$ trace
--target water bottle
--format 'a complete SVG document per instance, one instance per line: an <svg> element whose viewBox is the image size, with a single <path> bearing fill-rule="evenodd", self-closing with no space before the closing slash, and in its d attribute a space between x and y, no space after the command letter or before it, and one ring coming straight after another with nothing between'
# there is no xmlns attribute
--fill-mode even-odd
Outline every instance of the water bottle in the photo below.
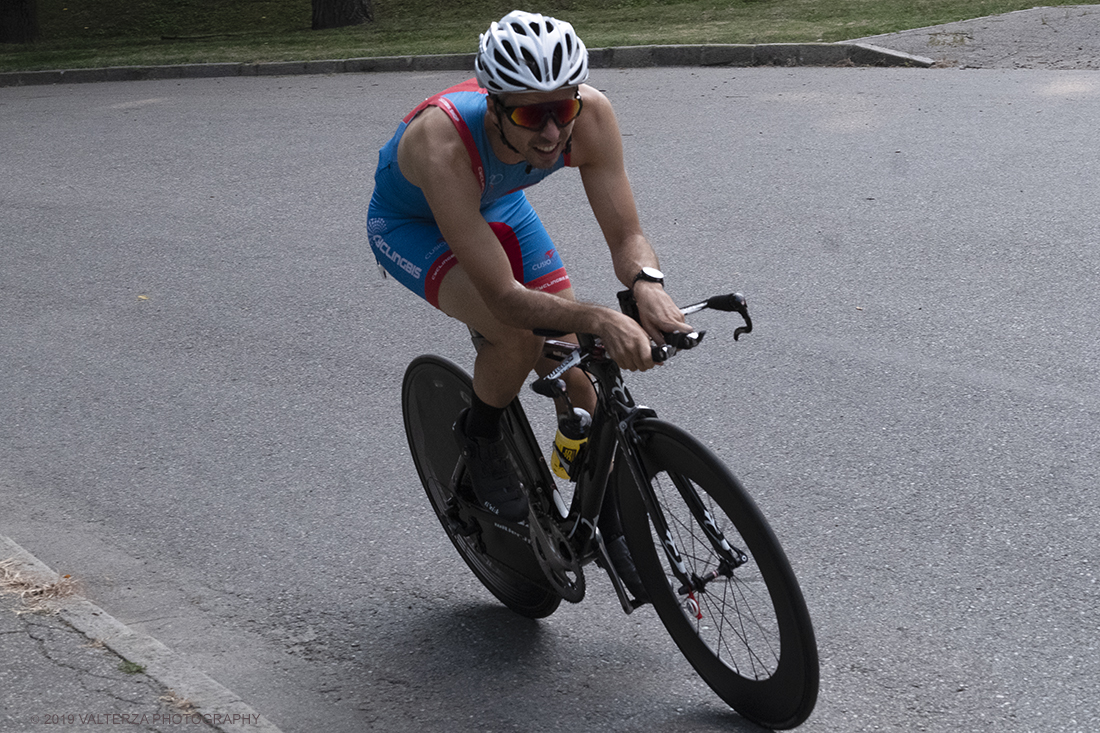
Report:
<svg viewBox="0 0 1100 733"><path fill-rule="evenodd" d="M577 461L582 449L588 438L588 432L592 421L591 416L586 410L579 408L572 408L572 414L567 413L559 416L557 432L555 436L553 452L551 458L551 468L554 474L561 478L575 481Z"/></svg>

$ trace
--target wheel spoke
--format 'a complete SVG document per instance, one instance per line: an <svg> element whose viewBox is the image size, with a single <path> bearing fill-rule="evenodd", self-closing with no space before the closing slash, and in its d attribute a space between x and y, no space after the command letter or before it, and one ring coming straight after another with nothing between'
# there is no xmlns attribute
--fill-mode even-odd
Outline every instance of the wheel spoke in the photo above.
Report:
<svg viewBox="0 0 1100 733"><path fill-rule="evenodd" d="M730 545L737 544L738 533L721 508L702 488L683 475L674 477L660 472L651 481L664 515L693 583L694 588L684 588L670 571L666 571L670 585L678 591L685 616L692 622L696 633L712 650L716 658L738 674L751 679L766 679L776 671L779 659L777 621L773 618L762 617L763 612L773 612L762 579L753 576L752 561L727 575L720 573L723 561L705 530L688 508L675 485L678 481L695 492ZM686 596L692 590L693 607Z"/></svg>

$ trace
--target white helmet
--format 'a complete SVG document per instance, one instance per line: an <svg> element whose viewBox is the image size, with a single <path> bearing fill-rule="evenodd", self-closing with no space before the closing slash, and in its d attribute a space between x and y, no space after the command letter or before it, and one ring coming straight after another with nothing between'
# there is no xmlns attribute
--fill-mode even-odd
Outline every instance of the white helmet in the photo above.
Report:
<svg viewBox="0 0 1100 733"><path fill-rule="evenodd" d="M488 31L480 36L479 50L475 62L475 73L479 85L494 94L509 92L550 91L583 83L588 79L588 55L584 44L577 36L571 24L541 15L515 10L491 25Z"/></svg>

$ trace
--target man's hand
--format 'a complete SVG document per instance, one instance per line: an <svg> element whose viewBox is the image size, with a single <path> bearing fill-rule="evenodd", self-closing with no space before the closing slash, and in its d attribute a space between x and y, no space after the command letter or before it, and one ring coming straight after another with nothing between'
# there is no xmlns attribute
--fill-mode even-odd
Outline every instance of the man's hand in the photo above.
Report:
<svg viewBox="0 0 1100 733"><path fill-rule="evenodd" d="M652 356L652 342L664 344L662 333L682 332L689 333L694 330L683 319L682 314L660 284L639 282L635 286L634 291L639 310L642 326L629 317L612 310L604 310L600 325L596 332L600 337L611 358L615 360L621 368L633 371L645 371L655 366Z"/></svg>
<svg viewBox="0 0 1100 733"><path fill-rule="evenodd" d="M642 280L634 284L633 293L638 307L640 320L643 328L650 338L660 344L664 343L662 333L684 332L689 333L695 330L685 322L682 314L661 284Z"/></svg>
<svg viewBox="0 0 1100 733"><path fill-rule="evenodd" d="M621 368L633 371L644 371L652 368L655 364L652 358L652 350L650 338L642 328L632 318L610 309L601 309L600 325L594 331L600 338L609 355Z"/></svg>

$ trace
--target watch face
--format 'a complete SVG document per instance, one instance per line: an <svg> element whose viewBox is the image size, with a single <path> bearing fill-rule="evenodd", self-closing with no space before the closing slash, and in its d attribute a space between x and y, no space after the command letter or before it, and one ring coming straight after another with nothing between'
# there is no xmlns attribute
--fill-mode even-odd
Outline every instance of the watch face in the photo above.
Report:
<svg viewBox="0 0 1100 733"><path fill-rule="evenodd" d="M664 279L664 274L658 269L651 267L642 267L641 273L645 278L654 281L659 281Z"/></svg>

